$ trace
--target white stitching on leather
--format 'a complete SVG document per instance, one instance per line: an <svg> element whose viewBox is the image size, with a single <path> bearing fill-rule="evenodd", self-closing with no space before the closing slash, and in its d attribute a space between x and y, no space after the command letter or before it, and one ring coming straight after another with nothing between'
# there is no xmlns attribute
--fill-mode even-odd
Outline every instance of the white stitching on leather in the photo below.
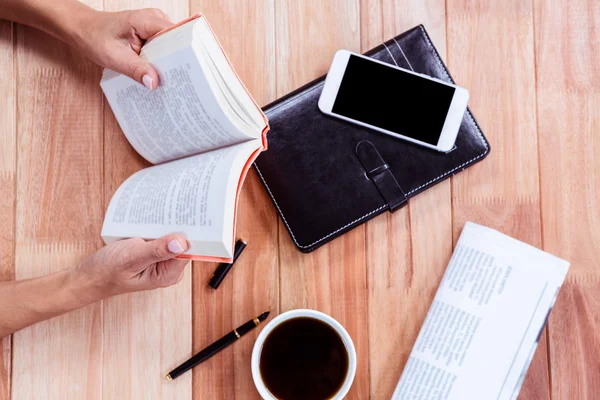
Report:
<svg viewBox="0 0 600 400"><path fill-rule="evenodd" d="M287 100L283 102L278 104L269 111L271 111L276 110L295 99L296 98L292 97ZM311 88L307 91L302 94L302 96L304 96L308 94L314 90L322 86L323 86L324 82L320 82L315 85L315 86Z"/></svg>
<svg viewBox="0 0 600 400"><path fill-rule="evenodd" d="M439 55L435 49L435 48L429 39L428 35L424 29L422 25L418 25L421 30L425 38L428 45L435 55L439 65L446 76L452 83L454 83L453 79L450 76L443 64Z"/></svg>
<svg viewBox="0 0 600 400"><path fill-rule="evenodd" d="M415 72L414 69L406 56L403 50L399 44L394 37L393 40L396 44L397 46L400 50L404 58L412 71Z"/></svg>
<svg viewBox="0 0 600 400"><path fill-rule="evenodd" d="M352 221L319 239L307 245L300 245L296 239L294 234L268 185L256 163L253 164L258 173L286 226L296 246L300 248L308 248L332 236L350 226L387 207L387 204L377 208L359 218ZM427 182L408 192L406 195L407 196L432 183L470 164L486 155L489 151L489 147L471 113L467 109L467 114L471 121L474 125L481 141L485 148L484 152L473 158ZM427 34L422 25L419 26L428 45L433 52L440 66L448 79L454 83L440 59L439 55L433 46ZM286 101L273 108L273 110L278 108L287 103ZM320 86L318 83L315 87L305 93L305 95ZM384 42L384 47L391 53ZM407 61L406 55L402 52ZM395 59L392 55L395 64Z"/></svg>
<svg viewBox="0 0 600 400"><path fill-rule="evenodd" d="M308 248L321 241L326 239L331 236L334 235L349 226L354 224L359 221L388 206L386 204L343 226L312 243L308 245L300 245L296 239L294 234L285 217L278 204L261 172L259 168L255 162L254 166L273 201L287 228L291 235L294 242L298 247L303 248Z"/></svg>
<svg viewBox="0 0 600 400"><path fill-rule="evenodd" d="M478 156L473 158L470 160L463 163L451 170L425 183L410 191L406 194L407 196L417 191L423 187L428 185L433 182L452 173L457 170L469 164L485 155L487 151L486 149L486 152L485 152Z"/></svg>
<svg viewBox="0 0 600 400"><path fill-rule="evenodd" d="M389 54L392 60L397 67L399 67L399 66L396 61L393 55L385 43L383 43L383 45Z"/></svg>

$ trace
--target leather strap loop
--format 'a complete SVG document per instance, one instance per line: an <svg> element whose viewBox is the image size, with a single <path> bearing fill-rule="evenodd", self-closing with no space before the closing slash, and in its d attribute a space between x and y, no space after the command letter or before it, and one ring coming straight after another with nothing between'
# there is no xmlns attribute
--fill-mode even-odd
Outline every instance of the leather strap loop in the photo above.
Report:
<svg viewBox="0 0 600 400"><path fill-rule="evenodd" d="M372 181L373 179L373 177L379 174L384 172L385 170L389 169L389 166L386 162L385 164L378 167L368 172L367 175Z"/></svg>
<svg viewBox="0 0 600 400"><path fill-rule="evenodd" d="M358 143L356 147L356 154L364 169L367 177L375 184L378 190L388 205L390 211L394 211L407 203L407 198L391 171L388 164L384 161L372 142L364 140Z"/></svg>

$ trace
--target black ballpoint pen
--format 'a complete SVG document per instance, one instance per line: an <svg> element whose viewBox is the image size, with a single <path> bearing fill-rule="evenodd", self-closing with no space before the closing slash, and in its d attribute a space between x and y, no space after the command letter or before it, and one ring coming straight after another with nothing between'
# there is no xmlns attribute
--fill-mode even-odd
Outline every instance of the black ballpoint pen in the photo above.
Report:
<svg viewBox="0 0 600 400"><path fill-rule="evenodd" d="M167 380L172 380L204 361L231 344L257 326L269 316L269 312L267 311L244 324L210 345L176 368L169 373L166 377Z"/></svg>
<svg viewBox="0 0 600 400"><path fill-rule="evenodd" d="M234 264L241 254L245 248L247 244L242 240L238 240L235 244L234 251L234 255L233 259L231 263L221 263L210 278L208 285L214 289L217 289Z"/></svg>

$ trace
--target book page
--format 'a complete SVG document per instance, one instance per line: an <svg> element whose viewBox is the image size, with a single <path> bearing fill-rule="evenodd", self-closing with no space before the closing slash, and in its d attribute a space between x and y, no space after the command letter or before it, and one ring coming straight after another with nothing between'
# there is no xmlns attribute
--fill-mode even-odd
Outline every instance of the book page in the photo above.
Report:
<svg viewBox="0 0 600 400"><path fill-rule="evenodd" d="M191 245L186 254L228 258L232 257L232 250L236 200L238 185L248 159L261 148L260 138L253 141L189 157L141 170L126 180L118 189L109 204L102 231L102 236L107 243L127 237L139 237L147 239L157 238L173 232L185 233Z"/></svg>
<svg viewBox="0 0 600 400"><path fill-rule="evenodd" d="M252 139L253 137L243 132L235 126L222 109L192 48L188 46L152 61L153 65L159 73L160 84L157 89L151 90L123 75L107 74L110 78L101 82L102 88L119 124L130 143L140 155L153 164L157 164L220 148Z"/></svg>
<svg viewBox="0 0 600 400"><path fill-rule="evenodd" d="M396 400L407 399L417 400L444 399L458 400L503 399L516 399L546 321L569 267L569 263L533 247L493 230L467 221L465 226L392 398Z"/></svg>
<svg viewBox="0 0 600 400"><path fill-rule="evenodd" d="M243 83L238 77L213 31L205 18L201 18L196 24L194 31L199 40L194 40L196 52L205 55L206 61L207 69L211 70L217 84L221 87L221 91L234 112L238 115L239 120L246 124L253 130L262 130L265 126L266 117L260 108L249 94Z"/></svg>

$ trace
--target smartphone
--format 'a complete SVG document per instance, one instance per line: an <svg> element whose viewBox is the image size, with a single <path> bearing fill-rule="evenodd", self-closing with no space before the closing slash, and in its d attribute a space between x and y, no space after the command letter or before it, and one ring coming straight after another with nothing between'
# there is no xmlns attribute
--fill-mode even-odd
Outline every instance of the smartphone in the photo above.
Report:
<svg viewBox="0 0 600 400"><path fill-rule="evenodd" d="M467 90L431 77L391 65L345 50L339 50L335 55L324 85L318 104L320 110L324 113L405 140L443 152L448 152L453 148L467 105L469 95Z"/></svg>

